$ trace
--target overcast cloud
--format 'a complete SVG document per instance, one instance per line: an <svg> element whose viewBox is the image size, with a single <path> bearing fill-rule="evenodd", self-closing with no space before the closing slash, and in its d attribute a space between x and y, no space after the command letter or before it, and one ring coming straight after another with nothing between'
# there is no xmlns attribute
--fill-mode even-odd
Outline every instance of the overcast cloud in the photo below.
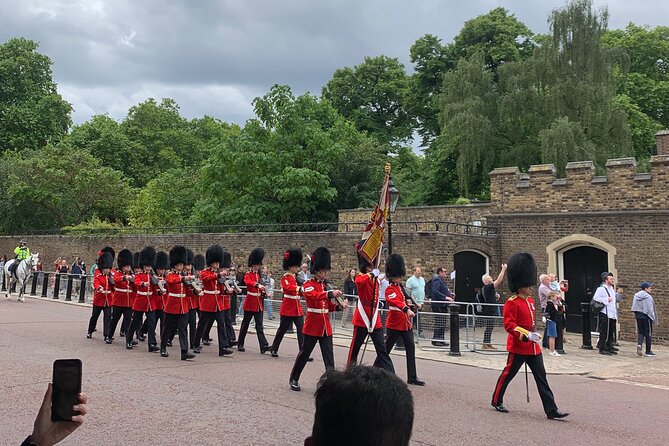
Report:
<svg viewBox="0 0 669 446"><path fill-rule="evenodd" d="M305 0L200 0L0 0L0 42L19 36L38 41L41 51L53 60L54 77L64 98L74 105L74 123L84 122L94 114L106 113L119 120L125 116L129 107L149 98L172 97L179 103L184 116L191 118L207 114L229 122L242 123L252 116L251 99L263 94L275 83L290 85L297 94L309 91L317 95L337 67L357 65L366 56L384 55L399 58L409 70L408 52L412 42L429 32L449 43L465 22L500 5L507 8L535 32L546 32L548 13L565 2L544 0L335 0L327 1ZM623 28L629 21L654 26L665 24L669 13L669 2L658 0L611 0L595 2L597 6L609 5L610 28Z"/></svg>

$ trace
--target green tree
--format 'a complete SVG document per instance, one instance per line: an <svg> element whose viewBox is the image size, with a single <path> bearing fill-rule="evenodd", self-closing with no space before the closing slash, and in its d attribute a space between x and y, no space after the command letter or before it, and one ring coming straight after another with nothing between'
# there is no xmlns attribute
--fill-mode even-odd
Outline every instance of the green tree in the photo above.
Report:
<svg viewBox="0 0 669 446"><path fill-rule="evenodd" d="M51 69L52 62L48 57L37 52L38 43L21 38L14 38L0 45L0 153L9 150L39 149L48 144L55 144L65 135L71 123L70 114L72 110L71 105L58 94L56 85L53 81Z"/></svg>

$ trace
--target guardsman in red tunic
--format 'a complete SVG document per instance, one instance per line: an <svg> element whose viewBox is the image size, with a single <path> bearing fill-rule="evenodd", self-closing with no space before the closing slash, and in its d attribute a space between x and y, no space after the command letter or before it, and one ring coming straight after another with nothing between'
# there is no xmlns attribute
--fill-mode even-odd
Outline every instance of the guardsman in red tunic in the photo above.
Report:
<svg viewBox="0 0 669 446"><path fill-rule="evenodd" d="M263 323L263 302L266 291L266 287L263 283L259 271L262 267L265 253L263 249L259 248L255 248L249 256L248 265L250 269L244 276L244 280L247 290L246 297L243 304L244 316L241 324L238 342L238 351L245 352L244 342L251 319L253 318L255 322L255 328L259 343L261 355L270 349L269 344L264 334Z"/></svg>
<svg viewBox="0 0 669 446"><path fill-rule="evenodd" d="M183 275L184 269L187 259L187 251L185 247L181 246L174 246L170 251L169 255L171 271L166 276L167 298L164 310L165 314L165 324L163 333L161 335L161 349L160 353L162 357L168 357L167 346L167 341L173 336L175 331L178 331L179 340L181 352L181 360L187 360L195 358L195 354L189 351L187 334L189 303L186 292L187 283L195 279L193 275Z"/></svg>
<svg viewBox="0 0 669 446"><path fill-rule="evenodd" d="M104 246L98 253L98 261L102 257L105 252L109 253L111 255L112 259L112 268L111 266L110 271L112 274L116 271L113 269L113 260L115 257L115 252L113 248L108 246ZM99 266L94 270L93 277L97 277L97 275L101 274L101 270L97 261L95 264Z"/></svg>
<svg viewBox="0 0 669 446"><path fill-rule="evenodd" d="M541 335L536 332L535 319L535 306L534 301L530 296L531 291L536 282L537 270L533 257L527 253L518 253L510 257L507 268L507 280L511 291L515 294L506 301L503 312L504 327L508 334L507 341L507 349L509 353L506 365L496 384L491 403L496 410L505 413L509 412L503 404L504 393L508 385L515 376L523 364L527 364L530 368L535 381L548 419L559 419L569 415L559 411L552 392L547 381L540 345Z"/></svg>
<svg viewBox="0 0 669 446"><path fill-rule="evenodd" d="M326 280L328 274L331 269L331 256L329 250L324 247L318 247L312 255L311 272L314 276L304 284L304 295L307 306L307 313L303 328L304 339L291 372L289 383L291 390L300 391L299 378L317 342L319 343L326 370L334 369L335 365L333 348L332 331L329 314L330 311L339 311L346 307L346 300L340 299L343 294L340 290L329 289Z"/></svg>
<svg viewBox="0 0 669 446"><path fill-rule="evenodd" d="M163 296L167 295L165 276L166 272L169 267L169 258L167 253L163 251L159 251L156 255L156 261L154 265L155 272L155 276L152 281L152 294L150 297L150 304L155 316L155 322L153 339L155 339L155 328L160 320L160 326L161 340L164 323L164 311ZM147 334L148 332L148 322L145 320L141 330L142 335ZM157 348L157 343L152 347Z"/></svg>
<svg viewBox="0 0 669 446"><path fill-rule="evenodd" d="M422 386L426 384L417 377L415 354L415 349L412 326L412 321L415 314L412 308L416 308L412 300L408 297L402 281L406 275L406 269L403 257L397 254L391 254L387 259L385 265L386 276L390 282L385 291L385 295L389 308L389 312L386 319L386 329L387 335L385 347L389 354L400 337L403 341L406 354L408 384Z"/></svg>
<svg viewBox="0 0 669 446"><path fill-rule="evenodd" d="M114 291L112 297L112 317L110 325L109 337L113 340L116 327L122 315L123 321L120 332L120 336L124 337L129 326L132 313L132 298L134 291L134 277L132 269L133 263L133 256L131 251L124 249L118 253L117 263L118 269L114 274Z"/></svg>
<svg viewBox="0 0 669 446"><path fill-rule="evenodd" d="M357 363L357 357L361 347L369 335L374 345L377 355L374 365L380 367L391 373L395 373L393 364L386 350L379 308L379 295L384 296L384 289L387 284L384 275L379 275L377 271L373 272L373 266L358 253L359 267L362 274L358 275L354 280L358 291L358 302L353 317L352 322L354 329L348 356L347 367Z"/></svg>
<svg viewBox="0 0 669 446"><path fill-rule="evenodd" d="M143 269L135 274L135 297L132 308L133 312L132 321L126 337L126 349L133 349L132 339L134 335L141 327L144 314L146 314L147 327L149 340L148 347L148 352L158 352L157 343L155 335L155 312L151 300L154 286L153 266L156 261L156 250L152 247L145 247L139 254L138 264Z"/></svg>
<svg viewBox="0 0 669 446"><path fill-rule="evenodd" d="M226 329L225 313L225 300L223 292L223 283L227 276L227 270L230 266L231 261L230 254L226 252L218 245L213 245L207 249L205 258L207 267L200 272L200 277L203 287L203 295L200 300L200 306L201 314L197 329L197 333L194 352L198 354L201 350L201 343L204 333L212 320L217 321L217 329L219 352L219 356L229 355L233 353L230 347Z"/></svg>
<svg viewBox="0 0 669 446"><path fill-rule="evenodd" d="M302 263L303 255L301 249L289 249L284 253L283 262L283 268L286 272L281 280L282 293L283 295L280 311L280 324L270 350L272 357L278 357L278 350L281 342L285 334L294 322L297 330L298 347L301 347L303 343L303 312L300 299L303 295L303 287L297 284L296 275L299 270Z"/></svg>
<svg viewBox="0 0 669 446"><path fill-rule="evenodd" d="M197 327L197 316L199 312L199 305L201 294L198 290L195 285L186 287L187 295L189 300L188 327L190 348L194 350L195 344L196 333ZM187 262L184 269L187 274L198 278L198 272L204 268L204 258L200 267L195 269L196 257L202 257L201 255L195 256L192 250L187 249Z"/></svg>
<svg viewBox="0 0 669 446"><path fill-rule="evenodd" d="M109 336L109 327L111 316L111 297L113 286L113 280L110 276L110 270L113 264L113 256L108 252L101 252L101 256L97 260L99 274L95 276L93 285L94 293L92 315L89 322L87 337L88 339L92 338L92 335L95 330L100 313L103 312L103 334L105 342L110 343Z"/></svg>

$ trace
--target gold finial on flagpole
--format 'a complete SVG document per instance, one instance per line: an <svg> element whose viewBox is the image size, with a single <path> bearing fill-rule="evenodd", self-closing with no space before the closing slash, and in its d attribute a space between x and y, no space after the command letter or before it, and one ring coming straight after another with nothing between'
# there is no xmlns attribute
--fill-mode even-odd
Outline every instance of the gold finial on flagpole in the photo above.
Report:
<svg viewBox="0 0 669 446"><path fill-rule="evenodd" d="M389 174L391 166L392 165L388 162L386 162L385 165L384 172L387 174Z"/></svg>

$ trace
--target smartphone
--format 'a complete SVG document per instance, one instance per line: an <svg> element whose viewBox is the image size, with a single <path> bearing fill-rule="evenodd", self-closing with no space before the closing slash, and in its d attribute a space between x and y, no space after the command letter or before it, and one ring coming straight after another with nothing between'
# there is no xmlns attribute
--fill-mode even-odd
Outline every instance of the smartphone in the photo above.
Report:
<svg viewBox="0 0 669 446"><path fill-rule="evenodd" d="M51 412L51 421L71 421L72 417L80 413L73 410L73 406L79 403L79 393L81 393L82 375L82 363L80 359L61 359L54 361L53 370Z"/></svg>

